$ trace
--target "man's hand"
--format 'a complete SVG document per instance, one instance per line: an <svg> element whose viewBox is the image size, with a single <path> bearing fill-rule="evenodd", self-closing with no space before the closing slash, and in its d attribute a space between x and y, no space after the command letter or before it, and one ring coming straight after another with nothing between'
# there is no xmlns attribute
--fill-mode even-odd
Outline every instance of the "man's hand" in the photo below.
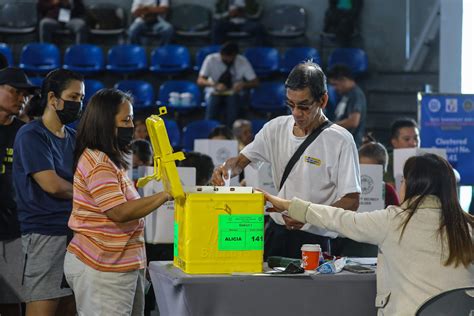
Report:
<svg viewBox="0 0 474 316"><path fill-rule="evenodd" d="M227 90L227 86L225 84L221 83L217 83L214 88L215 88L215 90L219 92Z"/></svg>
<svg viewBox="0 0 474 316"><path fill-rule="evenodd" d="M241 81L239 82L234 83L232 90L236 93L237 93L244 89L245 87L245 83Z"/></svg>

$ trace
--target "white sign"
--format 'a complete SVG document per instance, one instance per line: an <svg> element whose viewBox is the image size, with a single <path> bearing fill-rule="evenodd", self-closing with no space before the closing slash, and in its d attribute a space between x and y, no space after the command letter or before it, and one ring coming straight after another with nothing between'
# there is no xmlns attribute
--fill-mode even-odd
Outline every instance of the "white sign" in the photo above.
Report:
<svg viewBox="0 0 474 316"><path fill-rule="evenodd" d="M227 159L238 156L238 140L222 140L200 139L195 139L194 144L194 151L202 153L207 155L211 157L215 166L222 165ZM238 177L231 178L230 185L233 186L239 186L239 181Z"/></svg>
<svg viewBox="0 0 474 316"><path fill-rule="evenodd" d="M71 19L71 10L63 8L60 8L58 16L58 20L59 22L68 23Z"/></svg>
<svg viewBox="0 0 474 316"><path fill-rule="evenodd" d="M271 165L265 162L258 164L257 168L252 167L254 166L248 165L245 169L245 177L246 185L252 187L261 189L273 195L279 194L274 184L272 174Z"/></svg>
<svg viewBox="0 0 474 316"><path fill-rule="evenodd" d="M431 148L412 148L394 149L393 154L393 168L396 187L398 193L400 189L401 180L403 176L403 168L405 163L407 159L413 156L417 156L429 153L437 155L445 159L447 158L446 153L446 149L442 148Z"/></svg>
<svg viewBox="0 0 474 316"><path fill-rule="evenodd" d="M163 243L173 243L174 229L174 201L169 201L164 204L145 217L145 241L152 244ZM196 169L193 167L177 167L182 186L195 186L196 182ZM144 196L150 196L163 190L162 182L152 181L143 187L143 192ZM146 170L145 175L153 175L153 167L144 167Z"/></svg>
<svg viewBox="0 0 474 316"><path fill-rule="evenodd" d="M361 185L361 191L359 207L357 211L360 212L366 212L376 210L380 210L385 208L384 194L383 187L384 186L383 179L383 165L362 164L360 165Z"/></svg>

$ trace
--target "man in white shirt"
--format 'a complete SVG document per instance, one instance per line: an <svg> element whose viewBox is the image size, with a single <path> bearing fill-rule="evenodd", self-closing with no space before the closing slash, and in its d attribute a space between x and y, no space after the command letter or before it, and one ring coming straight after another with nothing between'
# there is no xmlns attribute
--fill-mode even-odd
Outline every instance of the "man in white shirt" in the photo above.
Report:
<svg viewBox="0 0 474 316"><path fill-rule="evenodd" d="M287 164L297 149L311 132L324 125L327 120L323 112L328 100L325 74L317 64L310 62L298 64L292 71L285 82L287 93L287 103L291 111L291 115L278 117L268 122L256 136L254 141L244 148L238 157L231 158L215 169L212 180L215 185L223 185L230 169L232 176L238 175L248 164L254 165L260 162L267 162L271 164L274 184L279 190L278 196L288 199L295 197L303 197L315 203L335 206L356 211L359 205L360 183L360 175L357 150L352 135L345 129L335 124L327 126L316 139L306 148L293 167L281 189L280 183ZM324 252L329 250L329 237L336 237L335 233L323 230L310 225L298 222L286 216L272 213L270 222L265 233L265 259L269 256L301 257L300 247L305 243L320 244Z"/></svg>
<svg viewBox="0 0 474 316"><path fill-rule="evenodd" d="M201 68L197 81L198 86L205 87L206 100L207 104L205 118L220 120L220 114L224 114L226 119L222 121L230 128L239 115L241 103L241 99L246 90L256 87L259 83L258 79L249 61L243 56L238 53L239 49L237 43L229 42L221 46L220 52L208 55L205 59Z"/></svg>
<svg viewBox="0 0 474 316"><path fill-rule="evenodd" d="M128 29L128 33L131 44L141 44L141 39L145 32L151 32L159 37L160 37L160 44L163 45L169 44L174 32L173 26L164 19L169 10L169 0L134 0L132 4L132 10L131 8L132 15L135 19Z"/></svg>

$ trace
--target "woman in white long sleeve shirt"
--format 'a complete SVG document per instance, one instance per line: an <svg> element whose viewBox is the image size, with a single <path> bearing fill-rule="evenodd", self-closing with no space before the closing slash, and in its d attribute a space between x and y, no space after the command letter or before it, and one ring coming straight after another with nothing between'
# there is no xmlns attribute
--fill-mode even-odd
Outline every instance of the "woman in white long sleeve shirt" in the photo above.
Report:
<svg viewBox="0 0 474 316"><path fill-rule="evenodd" d="M354 240L378 245L379 249L377 275L377 292L376 305L379 315L413 315L423 302L435 295L451 289L474 285L474 254L473 237L474 217L462 211L457 198L453 169L446 160L431 154L409 158L404 167L404 178L400 192L400 198L403 203L400 207L390 206L386 209L363 213L358 213L337 208L303 201L295 197L291 201L282 199L265 193L266 199L272 203L275 211L280 212L287 210L290 217L302 222L340 233Z"/></svg>

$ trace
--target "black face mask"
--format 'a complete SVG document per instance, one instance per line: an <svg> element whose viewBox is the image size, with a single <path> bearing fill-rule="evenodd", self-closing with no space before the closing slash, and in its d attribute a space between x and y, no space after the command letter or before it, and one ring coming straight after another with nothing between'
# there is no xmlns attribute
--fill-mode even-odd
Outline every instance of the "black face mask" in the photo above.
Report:
<svg viewBox="0 0 474 316"><path fill-rule="evenodd" d="M73 101L67 100L63 100L64 108L61 110L56 110L56 112L61 123L65 125L71 123L75 121L80 117L82 109L82 102Z"/></svg>
<svg viewBox="0 0 474 316"><path fill-rule="evenodd" d="M117 139L119 147L121 150L125 149L129 146L133 139L134 132L134 128L132 127L117 127Z"/></svg>

